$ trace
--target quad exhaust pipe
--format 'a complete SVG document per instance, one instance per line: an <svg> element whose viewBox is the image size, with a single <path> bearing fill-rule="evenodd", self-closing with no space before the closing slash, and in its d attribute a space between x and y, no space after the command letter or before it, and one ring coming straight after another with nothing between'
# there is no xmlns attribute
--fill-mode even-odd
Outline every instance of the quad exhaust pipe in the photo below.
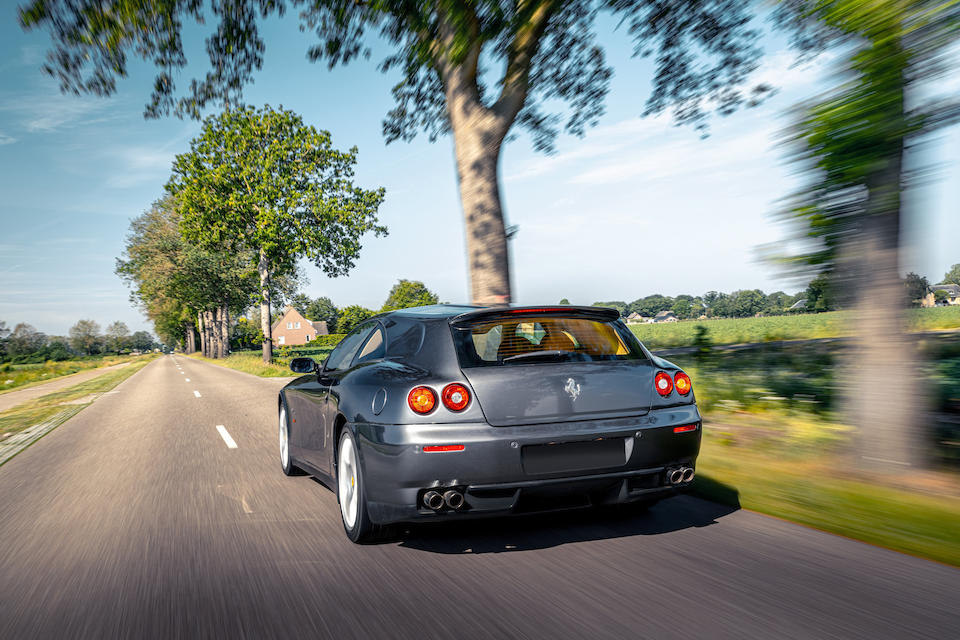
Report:
<svg viewBox="0 0 960 640"><path fill-rule="evenodd" d="M695 476L695 470L691 467L676 467L678 468L669 469L666 476L669 484L674 485L691 482Z"/></svg>
<svg viewBox="0 0 960 640"><path fill-rule="evenodd" d="M429 490L424 493L422 497L422 502L424 506L432 510L437 511L441 509L445 506L452 510L459 510L465 505L465 498L460 490L450 489L441 494L438 490Z"/></svg>
<svg viewBox="0 0 960 640"><path fill-rule="evenodd" d="M425 506L433 510L438 510L444 506L444 499L442 495L436 491L431 490L424 493L422 500Z"/></svg>
<svg viewBox="0 0 960 640"><path fill-rule="evenodd" d="M464 497L462 493L454 490L448 490L443 495L443 500L447 507L454 510L460 509L464 503Z"/></svg>

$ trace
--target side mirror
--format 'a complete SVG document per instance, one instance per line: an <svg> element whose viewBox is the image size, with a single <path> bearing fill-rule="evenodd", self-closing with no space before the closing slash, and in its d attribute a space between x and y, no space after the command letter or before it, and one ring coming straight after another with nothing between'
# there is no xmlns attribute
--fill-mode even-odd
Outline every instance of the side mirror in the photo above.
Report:
<svg viewBox="0 0 960 640"><path fill-rule="evenodd" d="M312 358L306 357L299 357L291 359L290 368L294 373L307 374L312 373L318 369L318 365Z"/></svg>

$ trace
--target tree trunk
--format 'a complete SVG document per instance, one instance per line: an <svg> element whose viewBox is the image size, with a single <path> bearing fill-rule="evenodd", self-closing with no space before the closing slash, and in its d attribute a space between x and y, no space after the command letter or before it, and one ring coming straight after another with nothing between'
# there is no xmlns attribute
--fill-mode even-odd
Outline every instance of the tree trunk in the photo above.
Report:
<svg viewBox="0 0 960 640"><path fill-rule="evenodd" d="M184 346L186 354L194 353L196 349L195 346L194 323L190 322L184 322L185 336Z"/></svg>
<svg viewBox="0 0 960 640"><path fill-rule="evenodd" d="M227 304L223 304L221 308L222 338L222 343L223 347L221 357L225 357L229 356L230 350L230 338L229 331L230 327L229 322L229 308Z"/></svg>
<svg viewBox="0 0 960 640"><path fill-rule="evenodd" d="M858 428L858 451L861 466L875 471L901 472L908 467L921 466L924 462L923 418L925 410L917 344L907 332L905 309L907 302L900 276L901 218L904 134L891 143L885 164L867 178L868 198L860 239L855 248L860 265L854 321L856 329L855 345L848 368L847 407L850 422ZM900 123L905 123L903 92L901 88L898 114L888 116L894 120L899 114Z"/></svg>
<svg viewBox="0 0 960 640"><path fill-rule="evenodd" d="M262 352L263 360L266 364L272 361L272 337L270 311L269 270L269 264L264 250L261 249L259 254L258 271L260 277L261 297L261 302L260 306L261 314L261 327L263 335Z"/></svg>
<svg viewBox="0 0 960 640"><path fill-rule="evenodd" d="M206 341L206 337L204 329L203 316L203 312L198 312L197 317L197 322L196 326L200 343L200 352L203 357L206 357L207 353Z"/></svg>
<svg viewBox="0 0 960 640"><path fill-rule="evenodd" d="M484 126L476 119L454 117L454 139L461 200L464 218L472 300L474 304L491 305L508 305L512 300L509 257L499 185L499 161L502 138L496 126Z"/></svg>
<svg viewBox="0 0 960 640"><path fill-rule="evenodd" d="M214 353L213 357L217 359L222 358L223 350L221 324L221 311L220 307L216 307L211 311L212 319L212 332L214 336Z"/></svg>

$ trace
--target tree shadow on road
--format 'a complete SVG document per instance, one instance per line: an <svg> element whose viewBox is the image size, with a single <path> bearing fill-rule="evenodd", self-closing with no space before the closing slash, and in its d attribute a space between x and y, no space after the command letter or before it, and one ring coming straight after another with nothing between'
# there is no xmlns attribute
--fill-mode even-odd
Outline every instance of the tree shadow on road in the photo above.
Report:
<svg viewBox="0 0 960 640"><path fill-rule="evenodd" d="M710 495L721 498L722 504L690 496L670 498L645 510L627 506L620 510L590 509L513 517L426 524L411 527L399 540L400 547L441 554L496 553L542 549L578 542L645 535L661 535L686 529L706 527L739 509L736 489L705 478L701 483Z"/></svg>

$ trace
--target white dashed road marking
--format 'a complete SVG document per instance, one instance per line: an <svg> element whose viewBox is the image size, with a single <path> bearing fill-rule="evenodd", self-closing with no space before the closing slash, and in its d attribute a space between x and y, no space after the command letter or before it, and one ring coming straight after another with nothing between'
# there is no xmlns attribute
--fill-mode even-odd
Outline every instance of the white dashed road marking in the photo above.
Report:
<svg viewBox="0 0 960 640"><path fill-rule="evenodd" d="M198 390L194 390L194 395L198 398L202 397L201 396L200 392Z"/></svg>
<svg viewBox="0 0 960 640"><path fill-rule="evenodd" d="M223 425L217 425L216 428L225 442L228 448L234 449L237 448L237 444L231 436Z"/></svg>
<svg viewBox="0 0 960 640"><path fill-rule="evenodd" d="M190 380L191 379L187 378L186 377L185 382L190 382Z"/></svg>

